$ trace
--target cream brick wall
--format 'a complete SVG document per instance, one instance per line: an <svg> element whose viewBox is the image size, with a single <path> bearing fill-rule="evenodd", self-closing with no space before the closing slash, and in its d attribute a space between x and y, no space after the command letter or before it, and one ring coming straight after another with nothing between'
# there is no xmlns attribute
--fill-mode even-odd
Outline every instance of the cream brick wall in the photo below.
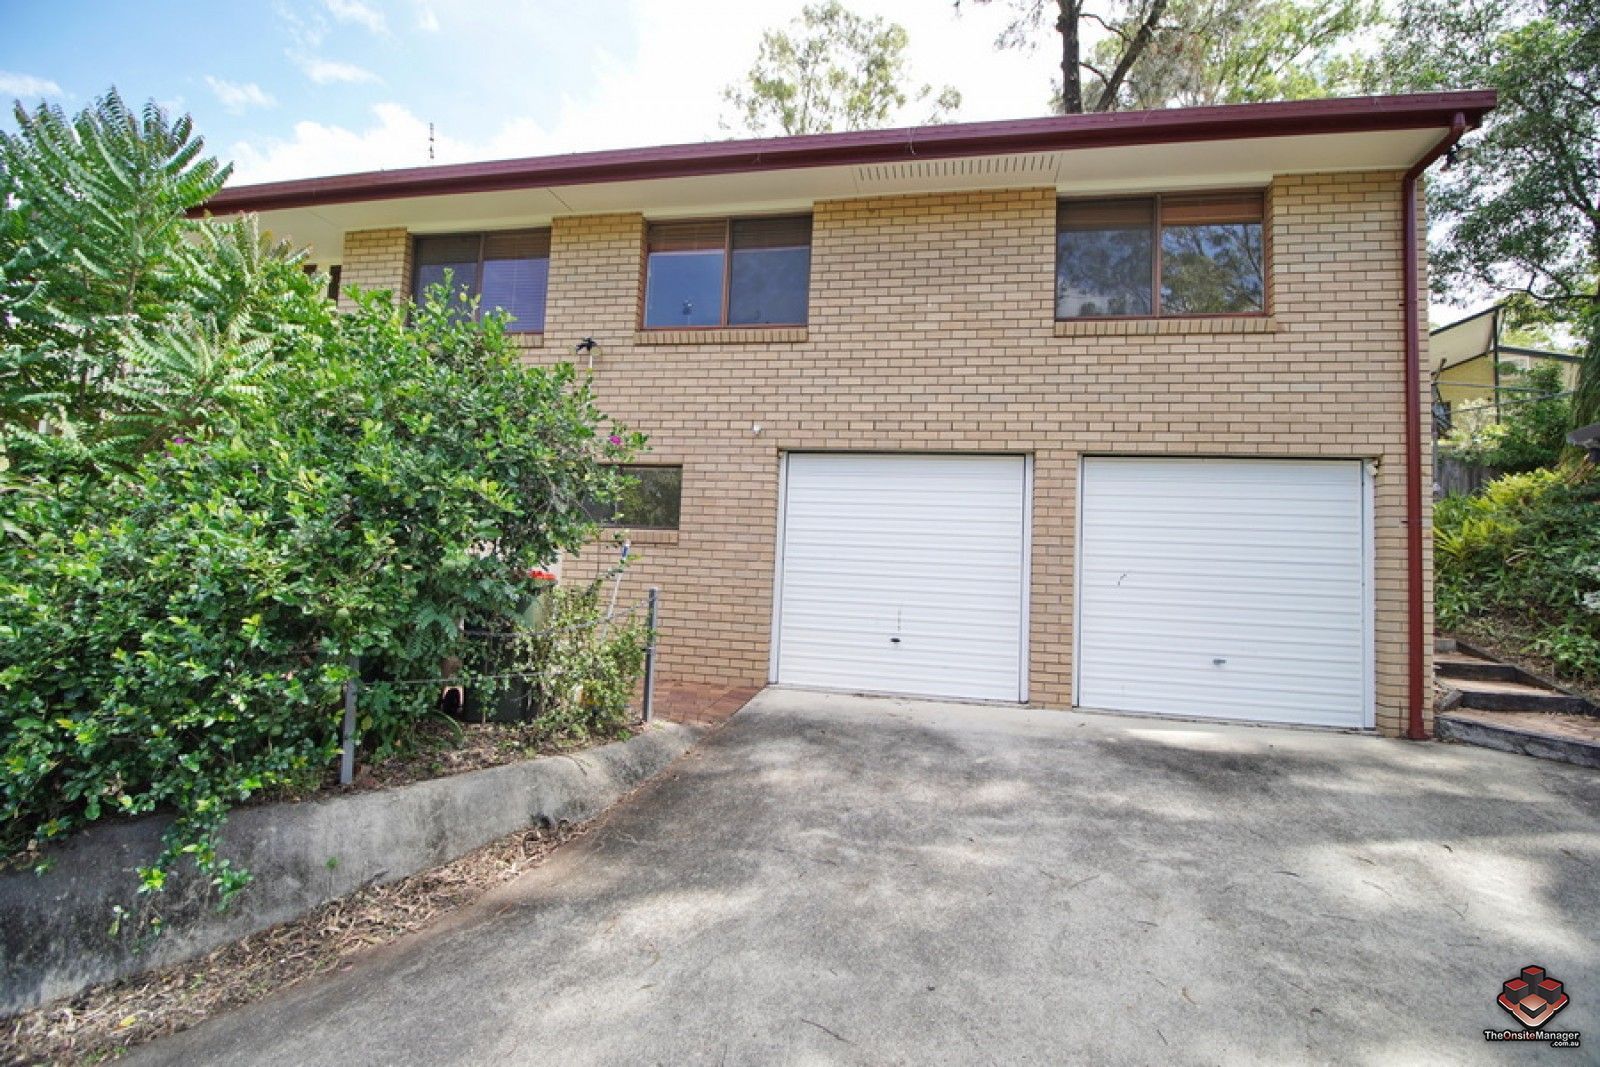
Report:
<svg viewBox="0 0 1600 1067"><path fill-rule="evenodd" d="M662 674L678 679L760 684L767 680L780 455L798 448L1031 452L1034 468L1030 696L1037 705L1071 704L1074 540L1078 459L1083 453L1350 458L1375 463L1377 725L1388 734L1404 729L1406 692L1403 372L1399 174L1292 176L1275 181L1270 195L1271 313L1269 319L1054 323L1054 191L1039 189L833 201L816 205L808 329L644 334L637 330L644 221L637 215L571 217L554 221L545 349L529 359L566 359L578 338L596 337L595 378L603 409L652 437L651 461L685 466L681 529L674 534L639 533L624 596L639 596L650 583L663 587ZM347 235L344 284L403 288L407 242L399 230ZM567 564L569 575L591 574L612 560L614 549L596 546Z"/></svg>

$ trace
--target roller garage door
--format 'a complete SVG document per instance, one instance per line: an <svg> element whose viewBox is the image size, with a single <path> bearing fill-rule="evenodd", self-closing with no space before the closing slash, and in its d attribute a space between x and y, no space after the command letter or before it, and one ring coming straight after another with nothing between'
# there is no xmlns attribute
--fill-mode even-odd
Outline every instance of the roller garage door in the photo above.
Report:
<svg viewBox="0 0 1600 1067"><path fill-rule="evenodd" d="M873 692L1012 701L1023 699L1024 609L1028 509L1027 464L1021 456L796 453L786 456L775 621L774 677L779 683Z"/></svg>
<svg viewBox="0 0 1600 1067"><path fill-rule="evenodd" d="M1344 727L1371 726L1371 597L1367 567L1370 519L1361 462L1118 458L1087 458L1082 467L1078 590L1077 704L1089 708Z"/></svg>

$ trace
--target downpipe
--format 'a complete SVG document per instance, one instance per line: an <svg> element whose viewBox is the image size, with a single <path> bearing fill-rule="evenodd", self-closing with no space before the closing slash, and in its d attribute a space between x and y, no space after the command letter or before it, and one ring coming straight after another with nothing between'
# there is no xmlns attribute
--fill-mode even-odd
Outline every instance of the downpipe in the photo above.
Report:
<svg viewBox="0 0 1600 1067"><path fill-rule="evenodd" d="M1416 192L1418 180L1433 163L1450 151L1468 130L1466 115L1460 111L1454 115L1449 134L1404 174L1401 191L1402 207L1403 298L1405 341L1405 401L1407 584L1408 710L1407 739L1428 740L1424 714L1427 680L1424 675L1425 641L1423 542L1422 518L1423 514L1421 372L1418 217Z"/></svg>

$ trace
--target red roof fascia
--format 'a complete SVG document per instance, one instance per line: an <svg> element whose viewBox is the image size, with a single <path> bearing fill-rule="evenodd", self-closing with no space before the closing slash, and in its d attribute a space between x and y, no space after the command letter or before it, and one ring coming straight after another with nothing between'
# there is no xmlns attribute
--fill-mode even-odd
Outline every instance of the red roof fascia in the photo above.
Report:
<svg viewBox="0 0 1600 1067"><path fill-rule="evenodd" d="M1351 98L1091 114L763 139L720 141L380 171L224 188L203 210L221 214L409 197L845 165L885 163L909 160L1268 137L1449 127L1459 112L1475 127L1496 103L1493 90Z"/></svg>

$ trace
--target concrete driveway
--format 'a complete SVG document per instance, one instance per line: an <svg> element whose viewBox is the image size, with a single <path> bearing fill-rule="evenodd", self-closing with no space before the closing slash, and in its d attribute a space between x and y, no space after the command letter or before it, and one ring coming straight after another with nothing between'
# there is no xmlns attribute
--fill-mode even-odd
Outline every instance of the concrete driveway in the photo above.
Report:
<svg viewBox="0 0 1600 1067"><path fill-rule="evenodd" d="M1600 1031L1600 773L1491 751L1345 735L769 690L594 833L444 926L371 955L352 968L144 1049L134 1063L329 1064L1207 1063L1592 1062ZM1493 998L1524 964L1542 964L1572 996L1556 1028L1583 1031L1583 1049L1487 1045L1481 1031L1515 1025Z"/></svg>

